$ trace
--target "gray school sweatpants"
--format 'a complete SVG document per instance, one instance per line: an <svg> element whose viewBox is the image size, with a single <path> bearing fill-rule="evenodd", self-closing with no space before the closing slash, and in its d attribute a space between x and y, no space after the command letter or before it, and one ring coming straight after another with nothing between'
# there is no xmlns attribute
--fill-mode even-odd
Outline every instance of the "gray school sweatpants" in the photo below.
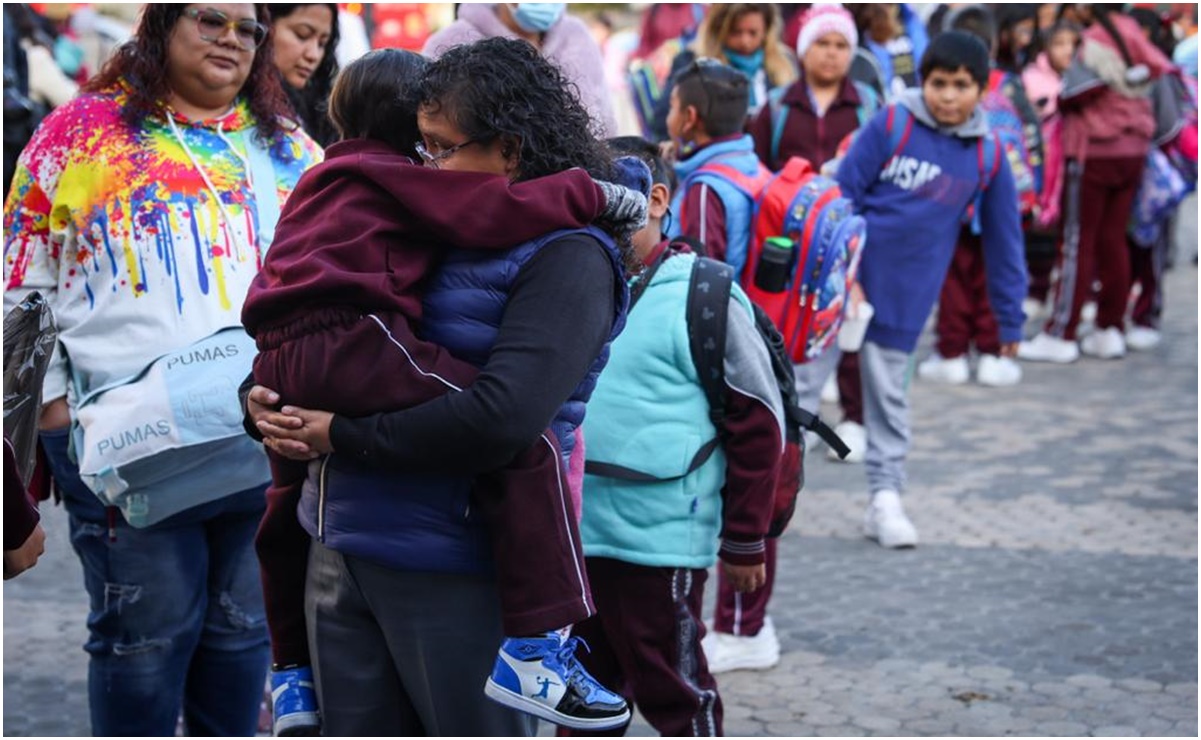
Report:
<svg viewBox="0 0 1201 740"><path fill-rule="evenodd" d="M457 574L398 571L330 550L314 540L310 549L305 607L324 736L534 736L537 722L531 717L507 708L485 697L483 689L503 639L498 590L495 579Z"/></svg>
<svg viewBox="0 0 1201 740"><path fill-rule="evenodd" d="M883 347L867 340L860 351L861 384L863 389L864 421L868 443L865 459L865 467L871 494L887 488L902 493L905 483L905 461L910 445L908 384L911 353Z"/></svg>
<svg viewBox="0 0 1201 740"><path fill-rule="evenodd" d="M865 342L860 352L861 381L863 390L864 424L868 442L865 458L865 466L870 492L891 489L902 492L905 481L904 463L910 444L908 381L911 353L885 348L871 342ZM821 388L837 367L842 354L836 345L817 358L803 365L794 365L799 407L814 413L819 412Z"/></svg>

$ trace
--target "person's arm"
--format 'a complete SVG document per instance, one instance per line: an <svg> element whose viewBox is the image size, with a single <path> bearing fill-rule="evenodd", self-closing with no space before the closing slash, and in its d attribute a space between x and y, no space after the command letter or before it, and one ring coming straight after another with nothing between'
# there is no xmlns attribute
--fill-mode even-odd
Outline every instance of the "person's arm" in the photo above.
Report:
<svg viewBox="0 0 1201 740"><path fill-rule="evenodd" d="M45 119L20 156L4 208L4 315L22 302L28 294L36 290L45 298L52 311L58 307L60 256L67 248L62 244L52 244L50 226L57 180L68 160L70 111L64 106ZM47 369L43 387L44 409L50 409L53 423L59 425L66 413L65 402L69 380L68 366L60 347L56 347Z"/></svg>
<svg viewBox="0 0 1201 740"><path fill-rule="evenodd" d="M6 436L4 443L4 533L3 578L7 580L34 566L44 549L44 533L40 524L40 516L36 507L29 498L19 473L14 451Z"/></svg>
<svg viewBox="0 0 1201 740"><path fill-rule="evenodd" d="M989 301L997 318L1002 345L1016 349L1016 343L1021 342L1024 317L1022 302L1027 293L1028 276L1020 214L1014 180L1006 157L1001 156L999 170L985 191L981 208L982 241Z"/></svg>
<svg viewBox="0 0 1201 740"><path fill-rule="evenodd" d="M764 541L774 507L775 488L783 445L784 432L782 403L768 352L751 317L741 303L731 297L729 309L725 359L726 407L723 422L723 448L728 462L724 490L722 541L719 557L726 563L742 566L761 565L764 561Z"/></svg>
<svg viewBox="0 0 1201 740"><path fill-rule="evenodd" d="M418 471L483 472L501 467L536 440L589 370L604 345L612 327L616 289L612 267L601 246L589 236L571 235L550 244L525 264L512 287L496 343L476 382L461 392L448 394L407 410L357 418L334 416L329 432L334 451L370 466Z"/></svg>
<svg viewBox="0 0 1201 740"><path fill-rule="evenodd" d="M890 108L886 106L871 118L854 140L838 169L836 177L843 195L853 201L856 213L863 213L866 192L879 178L882 169L891 153L888 149L887 119Z"/></svg>
<svg viewBox="0 0 1201 740"><path fill-rule="evenodd" d="M504 177L491 174L413 167L407 169L403 179L382 174L372 179L389 182L389 194L404 217L397 220L411 236L454 247L506 249L557 229L583 227L605 212L606 198L601 188L583 169L575 169L511 185ZM393 159L375 162L363 160L363 168L370 175L372 169L396 167ZM337 219L331 219L331 228L338 228Z"/></svg>
<svg viewBox="0 0 1201 740"><path fill-rule="evenodd" d="M717 192L702 180L690 186L686 193L679 217L681 221L681 235L696 239L705 245L708 257L722 261L726 261L727 251L726 218L724 205ZM736 275L741 273L741 265L735 265Z"/></svg>

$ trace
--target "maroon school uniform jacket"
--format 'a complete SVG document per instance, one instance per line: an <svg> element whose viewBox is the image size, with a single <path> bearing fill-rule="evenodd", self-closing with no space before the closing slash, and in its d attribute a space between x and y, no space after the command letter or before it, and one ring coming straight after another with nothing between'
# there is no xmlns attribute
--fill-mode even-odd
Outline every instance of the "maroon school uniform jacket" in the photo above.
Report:
<svg viewBox="0 0 1201 740"><path fill-rule="evenodd" d="M771 159L772 113L770 106L764 106L750 124L749 131L755 142L755 150L761 161L774 172L779 170L789 157L797 156L808 160L816 170L835 156L838 146L845 137L860 127L858 107L863 103L850 77L844 79L840 92L822 117L818 117L813 107L804 78L795 83L784 93L781 104L791 107L780 139L778 157Z"/></svg>
<svg viewBox="0 0 1201 740"><path fill-rule="evenodd" d="M492 174L438 170L420 166L380 142L358 139L336 143L326 150L325 161L309 169L301 178L283 210L268 255L246 298L241 319L251 336L265 328L283 326L317 307L352 307L359 310L397 312L416 323L421 318L424 281L436 267L441 254L450 247L506 249L557 229L581 227L597 218L604 205L603 193L587 173L579 169L517 184Z"/></svg>

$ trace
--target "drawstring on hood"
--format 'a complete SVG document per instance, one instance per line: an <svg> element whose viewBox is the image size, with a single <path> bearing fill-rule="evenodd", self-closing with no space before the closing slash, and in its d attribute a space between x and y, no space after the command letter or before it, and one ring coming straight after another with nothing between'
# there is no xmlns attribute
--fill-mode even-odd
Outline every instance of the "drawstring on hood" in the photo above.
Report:
<svg viewBox="0 0 1201 740"><path fill-rule="evenodd" d="M195 156L182 134L172 112L168 111L166 116L169 128L191 163L198 172L214 200L223 218L222 228L230 241L240 248L245 248L247 254L251 252L251 245L244 240L238 238L236 231L232 227L233 221L208 173ZM252 170L248 158L235 147L230 139L225 136L224 127L219 125L215 129L216 135L242 163L247 182L253 191L254 186Z"/></svg>

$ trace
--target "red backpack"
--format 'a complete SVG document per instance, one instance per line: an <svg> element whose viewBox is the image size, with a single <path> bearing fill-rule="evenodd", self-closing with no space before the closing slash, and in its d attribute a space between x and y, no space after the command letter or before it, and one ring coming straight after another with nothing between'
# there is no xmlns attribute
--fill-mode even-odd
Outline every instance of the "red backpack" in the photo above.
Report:
<svg viewBox="0 0 1201 740"><path fill-rule="evenodd" d="M846 296L855 279L861 252L866 240L866 225L833 179L818 174L807 160L793 156L766 185L758 198L747 258L741 282L749 298L763 309L780 331L789 357L796 363L804 363L822 354L835 340L843 318ZM772 251L765 260L765 249Z"/></svg>

